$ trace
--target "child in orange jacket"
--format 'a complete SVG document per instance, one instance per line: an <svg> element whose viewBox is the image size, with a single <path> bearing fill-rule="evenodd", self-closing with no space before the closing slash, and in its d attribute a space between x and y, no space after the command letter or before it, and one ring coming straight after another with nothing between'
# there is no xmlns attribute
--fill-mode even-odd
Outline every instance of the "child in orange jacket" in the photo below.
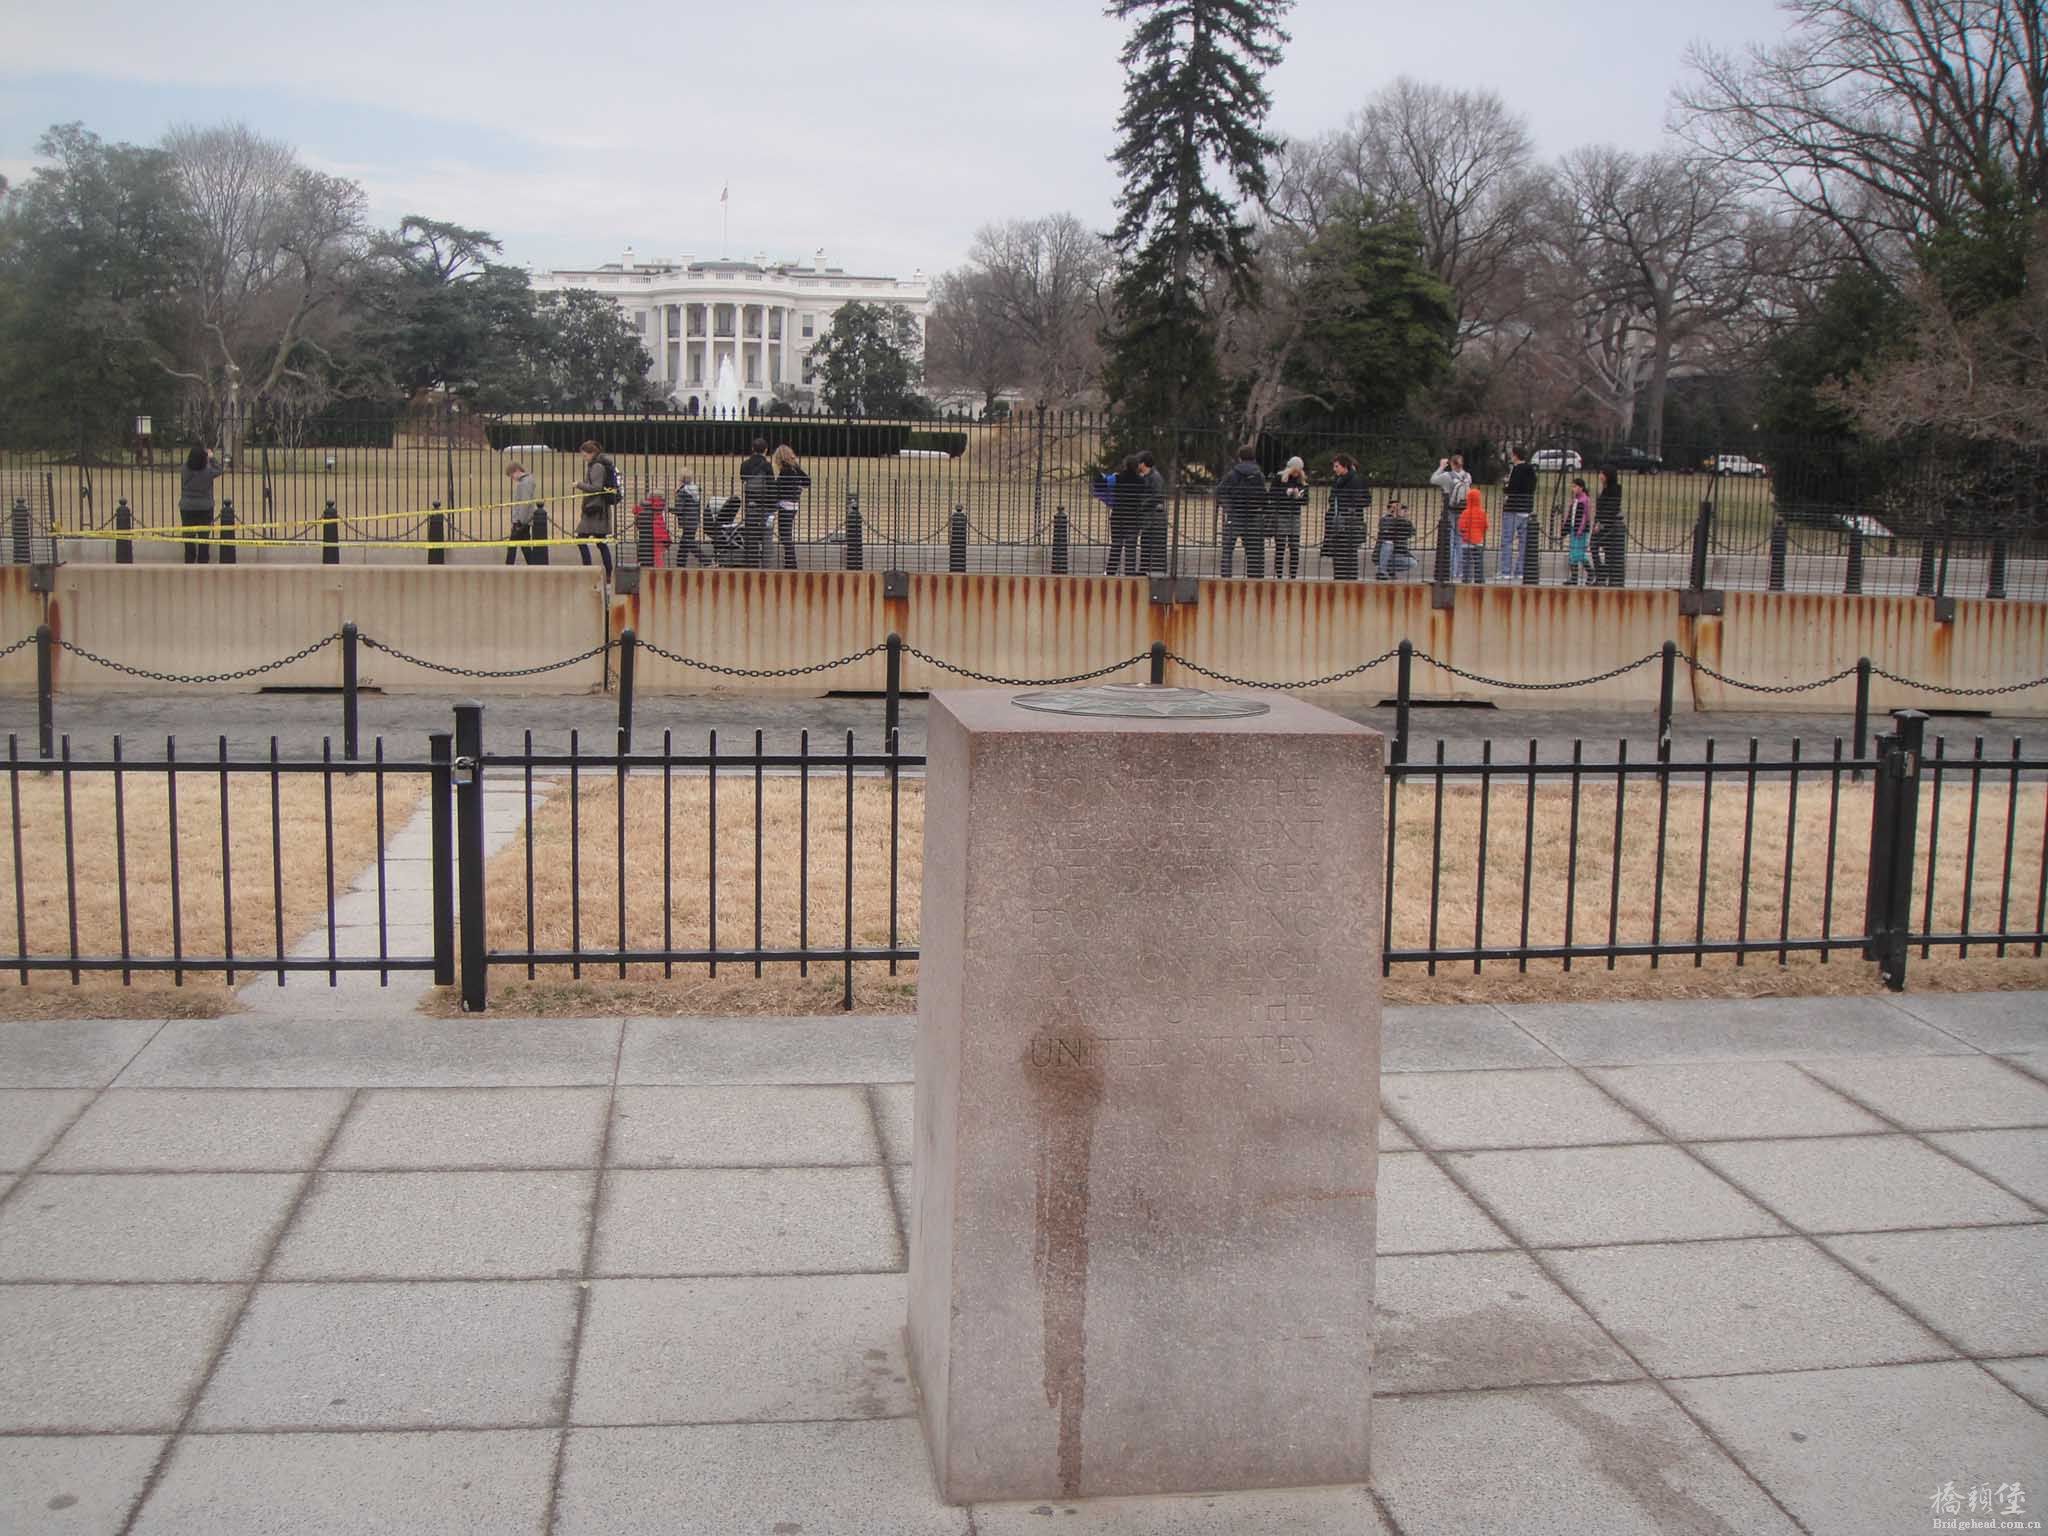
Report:
<svg viewBox="0 0 2048 1536"><path fill-rule="evenodd" d="M1465 569L1458 574L1462 580L1477 583L1484 582L1484 559L1488 529L1488 518L1482 494L1476 485L1468 491L1465 508L1458 521L1458 531L1461 538Z"/></svg>

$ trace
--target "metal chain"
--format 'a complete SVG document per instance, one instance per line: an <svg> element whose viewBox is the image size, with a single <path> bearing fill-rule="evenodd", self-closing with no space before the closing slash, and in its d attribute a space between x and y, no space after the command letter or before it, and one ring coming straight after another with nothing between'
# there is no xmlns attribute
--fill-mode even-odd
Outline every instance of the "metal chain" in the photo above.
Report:
<svg viewBox="0 0 2048 1536"><path fill-rule="evenodd" d="M544 674L569 667L603 654L608 647L602 644L591 647L580 653L553 662L529 667L505 669L470 668L436 663L410 654L365 634L360 643L368 648L382 651L399 660L433 671L455 676L484 679L516 678Z"/></svg>
<svg viewBox="0 0 2048 1536"><path fill-rule="evenodd" d="M1345 670L1317 678L1291 682L1267 682L1238 677L1209 668L1169 651L1168 658L1188 670L1213 680L1236 686L1277 691L1296 691L1318 688L1362 674L1375 668L1396 656L1400 648L1396 646L1367 661Z"/></svg>
<svg viewBox="0 0 2048 1536"><path fill-rule="evenodd" d="M1899 676L1873 664L1873 674L1904 686L1927 692L1951 696L1980 697L2006 694L2048 685L2048 676L2013 684L1979 687L1960 687L1930 684Z"/></svg>
<svg viewBox="0 0 2048 1536"><path fill-rule="evenodd" d="M1087 681L1110 675L1149 660L1150 650L1139 653L1125 660L1075 675L1051 678L1015 678L983 673L951 663L930 655L915 647L906 645L904 649L905 654L952 674L994 686L1019 687L1058 686Z"/></svg>
<svg viewBox="0 0 2048 1536"><path fill-rule="evenodd" d="M0 659L11 655L36 641L37 635L33 631L12 644L0 650Z"/></svg>
<svg viewBox="0 0 2048 1536"><path fill-rule="evenodd" d="M341 639L340 632L334 632L288 655L269 662L236 670L212 674L186 674L162 672L121 663L101 656L70 641L59 638L53 642L62 649L110 670L150 681L173 684L217 684L239 681L280 669L305 659Z"/></svg>
<svg viewBox="0 0 2048 1536"><path fill-rule="evenodd" d="M1645 656L1602 673L1574 680L1534 683L1503 680L1468 671L1448 662L1439 660L1420 649L1413 652L1414 659L1427 663L1460 678L1487 686L1520 691L1542 692L1567 690L1594 685L1625 675L1661 658L1661 651L1649 653Z"/></svg>
<svg viewBox="0 0 2048 1536"><path fill-rule="evenodd" d="M1725 685L1745 691L1768 695L1788 695L1812 691L1829 686L1855 675L1857 668L1853 665L1828 676L1801 683L1776 685L1755 683L1726 675L1687 653L1679 652L1679 656L1688 666Z"/></svg>
<svg viewBox="0 0 2048 1536"><path fill-rule="evenodd" d="M865 649L834 660L808 665L774 669L751 669L707 662L675 653L645 639L636 639L636 649L648 652L680 665L725 676L760 678L787 678L829 671L864 660L886 649L886 642L879 642Z"/></svg>

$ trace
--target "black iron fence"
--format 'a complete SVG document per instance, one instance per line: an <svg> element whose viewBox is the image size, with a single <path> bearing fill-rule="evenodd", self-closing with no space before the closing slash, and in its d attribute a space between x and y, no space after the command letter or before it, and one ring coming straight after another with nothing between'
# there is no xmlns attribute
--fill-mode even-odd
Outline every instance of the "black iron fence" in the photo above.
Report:
<svg viewBox="0 0 2048 1536"><path fill-rule="evenodd" d="M1257 444L1266 473L1302 457L1310 489L1295 511L1274 500L1237 529L1215 493L1230 452L1211 433L1167 432L1152 447L1172 481L1149 511L1129 511L1098 478L1121 449L1095 414L1030 410L1000 421L865 422L795 416L721 422L677 415L476 415L445 406L397 415L335 412L283 426L252 412L226 429L218 516L189 526L178 515L181 454L101 424L0 421L0 499L11 519L0 548L9 560L486 561L589 559L601 541L620 565L762 565L813 568L1207 575L1243 573L1252 552L1267 578L1467 581L2048 598L2048 455L2013 448L1847 454L1837 443L1776 442L1745 459L1719 442L1670 447L1656 460L1564 428L1493 422L1270 433ZM747 504L739 468L754 435L798 451L809 484ZM579 442L596 438L617 461L622 493L601 534L582 535ZM1466 452L1482 495L1487 529L1471 548L1430 474L1452 448ZM1331 509L1332 463L1339 452L1358 460L1372 500L1356 519ZM1617 465L1618 498L1574 544L1573 482L1598 499L1601 465ZM1526 512L1505 502L1509 445L1531 447L1538 488ZM511 497L511 463L535 472L542 515Z"/></svg>

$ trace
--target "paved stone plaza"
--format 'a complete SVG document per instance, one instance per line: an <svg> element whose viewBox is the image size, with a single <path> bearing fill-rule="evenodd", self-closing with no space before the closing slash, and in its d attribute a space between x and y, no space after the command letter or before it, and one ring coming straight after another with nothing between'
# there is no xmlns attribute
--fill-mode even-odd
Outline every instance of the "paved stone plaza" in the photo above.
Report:
<svg viewBox="0 0 2048 1536"><path fill-rule="evenodd" d="M0 1023L0 1531L31 1533L838 1533L1222 1532L1916 1534L2020 1488L2027 1522L2048 1511L2048 996L2014 995L1400 1009L1387 1011L1373 1488L1063 1505L944 1507L935 1496L902 1359L912 1026L906 1019L485 1021L262 1017L203 1022Z"/></svg>

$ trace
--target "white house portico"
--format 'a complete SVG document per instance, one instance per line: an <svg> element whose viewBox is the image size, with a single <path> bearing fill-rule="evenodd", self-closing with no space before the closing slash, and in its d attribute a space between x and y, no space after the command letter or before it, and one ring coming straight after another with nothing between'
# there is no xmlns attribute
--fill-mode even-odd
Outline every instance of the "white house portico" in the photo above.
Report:
<svg viewBox="0 0 2048 1536"><path fill-rule="evenodd" d="M821 249L810 264L770 261L638 259L630 246L619 262L583 269L558 269L533 275L532 286L540 293L582 288L614 299L636 329L652 361L650 376L683 410L708 410L722 361L729 360L741 407L756 412L778 393L809 403L815 394L809 356L842 305L855 301L904 307L915 317L921 333L930 305L930 286L921 269L907 279L854 274L828 265Z"/></svg>

